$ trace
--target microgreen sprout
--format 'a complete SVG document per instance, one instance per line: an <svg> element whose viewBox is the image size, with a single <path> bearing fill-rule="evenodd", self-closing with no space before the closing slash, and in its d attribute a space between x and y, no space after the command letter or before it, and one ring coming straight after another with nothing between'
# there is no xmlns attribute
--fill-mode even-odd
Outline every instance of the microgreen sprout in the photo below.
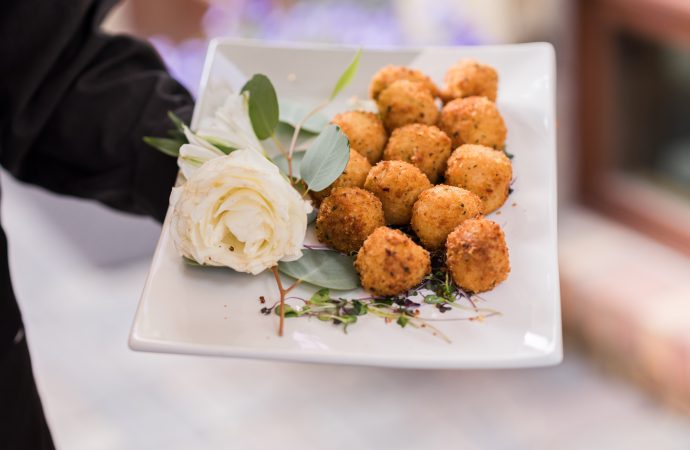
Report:
<svg viewBox="0 0 690 450"><path fill-rule="evenodd" d="M343 331L347 333L348 327L357 322L358 317L369 314L383 319L387 323L395 323L403 328L408 327L425 329L444 340L450 342L448 337L429 323L436 321L483 321L485 318L501 314L493 309L477 307L477 303L481 298L464 290L455 284L446 267L443 253L434 253L432 257L432 271L419 285L402 294L394 296L374 296L355 298L334 297L329 289L323 288L318 290L307 299L295 296L289 298L301 301L304 305L292 307L283 301L283 310L278 302L270 307L261 307L261 313L268 316L272 311L279 316L284 311L284 318L311 317L343 327ZM468 316L442 318L436 317L425 318L420 315L423 304L434 306L439 312L444 313L454 309L472 313Z"/></svg>

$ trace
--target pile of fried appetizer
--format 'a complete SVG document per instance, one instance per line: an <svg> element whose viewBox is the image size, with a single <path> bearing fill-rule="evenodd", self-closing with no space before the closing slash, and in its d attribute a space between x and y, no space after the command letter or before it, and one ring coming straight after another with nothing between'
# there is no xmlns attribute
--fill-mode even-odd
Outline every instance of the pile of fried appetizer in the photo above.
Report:
<svg viewBox="0 0 690 450"><path fill-rule="evenodd" d="M471 60L461 60L446 71L444 90L439 89L428 76L413 68L386 66L375 74L370 85L370 95L378 106L379 114L362 111L350 111L336 115L331 122L339 126L350 142L350 159L342 175L324 191L312 193L312 198L319 207L315 231L319 241L340 252L357 255L355 263L363 288L377 296L399 295L416 287L431 271L431 252L445 252L445 264L454 282L465 291L475 293L488 291L506 279L510 270L509 256L504 234L498 224L483 217L503 206L509 194L513 167L504 150L507 131L504 121L495 104L498 86L498 74L493 67Z"/></svg>

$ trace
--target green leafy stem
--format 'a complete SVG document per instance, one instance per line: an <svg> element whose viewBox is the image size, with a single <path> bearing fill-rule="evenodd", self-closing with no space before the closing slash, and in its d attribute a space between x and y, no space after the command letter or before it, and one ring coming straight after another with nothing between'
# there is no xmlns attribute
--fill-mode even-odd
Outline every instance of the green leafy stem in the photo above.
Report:
<svg viewBox="0 0 690 450"><path fill-rule="evenodd" d="M280 120L280 109L275 89L266 75L256 74L242 87L242 92L248 92L249 115L254 131L259 139L271 138L287 161L287 179L294 186L297 180L305 186L301 195L306 195L309 190L320 191L332 184L343 172L349 160L349 141L337 126L329 125L325 127L305 152L301 161L299 170L301 180L293 176L293 157L301 128L311 117L322 109L340 93L353 79L358 68L361 51L357 51L355 57L340 77L332 91L329 98L307 113L296 123L289 148L285 150L275 133ZM285 295L301 281L301 279L288 288L283 287L278 267L272 268L280 294L280 306L279 310L280 320L278 335L283 336L285 313ZM283 264L282 271L287 270Z"/></svg>
<svg viewBox="0 0 690 450"><path fill-rule="evenodd" d="M292 159L297 142L298 137L301 129L308 120L328 105L333 100L337 97L342 90L349 85L354 78L358 69L361 56L361 49L356 52L352 61L341 75L335 85L329 97L320 103L305 115L295 126L294 132L287 153L286 157L288 161L288 176L292 179ZM344 165L340 172L345 169ZM317 191L320 189L312 189ZM345 165L348 164L346 160Z"/></svg>
<svg viewBox="0 0 690 450"><path fill-rule="evenodd" d="M273 312L281 317L281 322L285 318L312 317L342 326L345 333L349 326L357 322L359 316L369 314L383 319L388 323L393 322L404 328L408 326L429 331L449 343L449 338L429 322L440 321L481 321L492 316L501 315L498 311L488 308L479 307L477 302L484 301L479 296L467 292L455 284L446 268L442 251L432 256L432 272L416 287L402 294L395 296L371 296L351 299L332 295L330 288L320 288L308 299L295 296L285 298L271 306L263 306L261 313L267 315ZM420 313L422 304L431 305L443 314L455 308L472 314L468 316L444 318L423 318ZM288 305L284 300L301 300L304 304L298 308ZM312 250L317 253L329 252L322 250ZM314 277L314 273L305 271L307 275ZM312 277L309 283L317 284Z"/></svg>

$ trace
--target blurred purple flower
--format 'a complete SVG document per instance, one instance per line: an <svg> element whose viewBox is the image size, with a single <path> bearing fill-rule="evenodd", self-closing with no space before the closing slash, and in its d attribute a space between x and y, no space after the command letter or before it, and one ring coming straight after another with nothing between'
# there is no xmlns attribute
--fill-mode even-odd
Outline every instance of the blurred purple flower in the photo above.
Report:
<svg viewBox="0 0 690 450"><path fill-rule="evenodd" d="M164 36L156 36L149 39L163 59L171 74L195 96L198 88L204 66L204 59L206 56L207 41L202 39L191 39L176 45Z"/></svg>
<svg viewBox="0 0 690 450"><path fill-rule="evenodd" d="M274 0L217 0L211 3L204 19L203 26L208 39L222 36L260 39L270 41L290 41L347 44L367 46L394 46L419 45L414 36L410 36L401 24L393 1L351 2L321 1L317 2L300 0L288 4ZM174 75L193 91L197 88L202 69L207 41L199 40L188 41L176 47L163 37L151 39ZM479 43L478 37L466 22L459 21L446 2L429 2L424 6L439 33L443 45L471 45Z"/></svg>

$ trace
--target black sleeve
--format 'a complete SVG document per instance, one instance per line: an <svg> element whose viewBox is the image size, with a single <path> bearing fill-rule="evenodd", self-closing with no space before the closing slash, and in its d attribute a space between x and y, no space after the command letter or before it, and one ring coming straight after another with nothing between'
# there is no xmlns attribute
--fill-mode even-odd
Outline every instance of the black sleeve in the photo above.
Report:
<svg viewBox="0 0 690 450"><path fill-rule="evenodd" d="M113 1L73 0L10 0L3 3L0 19L0 163L18 179L39 185L59 193L95 199L113 207L130 212L150 215L162 221L177 170L175 160L145 145L141 138L146 135L162 136L170 126L165 113L171 110L187 121L191 115L193 101L185 89L169 76L161 60L150 46L131 37L106 35L99 31L99 25Z"/></svg>

